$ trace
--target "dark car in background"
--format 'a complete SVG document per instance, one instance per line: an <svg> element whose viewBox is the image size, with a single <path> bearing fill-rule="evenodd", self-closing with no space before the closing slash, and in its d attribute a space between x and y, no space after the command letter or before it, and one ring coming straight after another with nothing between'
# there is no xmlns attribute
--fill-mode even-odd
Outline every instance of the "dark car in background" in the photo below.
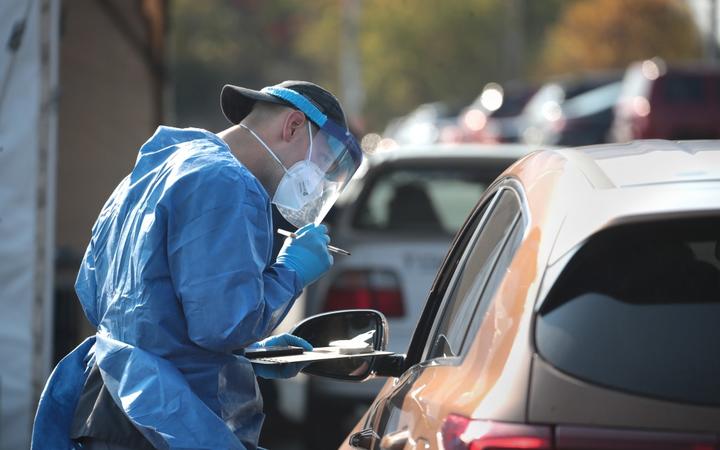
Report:
<svg viewBox="0 0 720 450"><path fill-rule="evenodd" d="M720 66L699 65L691 66L668 66L660 59L652 59L632 64L625 73L620 98L615 109L615 117L612 129L613 140L620 142L636 139L654 138L675 140L684 139L713 139L720 138Z"/></svg>
<svg viewBox="0 0 720 450"><path fill-rule="evenodd" d="M447 142L511 143L520 141L520 116L526 104L536 91L537 87L529 85L516 83L509 83L504 86L497 83L488 83L478 97L469 105L462 110L458 116L455 126L447 127L442 134L443 140Z"/></svg>
<svg viewBox="0 0 720 450"><path fill-rule="evenodd" d="M570 114L573 118L588 115L602 111L604 105L602 100L606 100L607 96L602 92L591 97L591 101L581 100L564 113L563 108L566 103L586 93L611 84L620 81L622 74L614 72L590 74L580 77L564 78L548 82L541 87L533 97L529 100L522 113L519 124L521 136L521 141L531 144L546 144L553 140L559 141L565 114ZM596 97L600 97L601 103L600 111L592 111L596 106L591 103L599 101ZM587 119L592 122L592 118Z"/></svg>
<svg viewBox="0 0 720 450"><path fill-rule="evenodd" d="M614 82L590 90L563 102L560 109L560 114L546 122L541 132L540 143L564 146L578 146L599 144L609 142L609 132L614 116L614 108L620 94L621 82Z"/></svg>
<svg viewBox="0 0 720 450"><path fill-rule="evenodd" d="M440 141L444 128L455 122L459 109L446 102L438 101L419 105L407 115L393 119L387 126L383 133L383 137L392 141L394 146L421 145L433 144Z"/></svg>

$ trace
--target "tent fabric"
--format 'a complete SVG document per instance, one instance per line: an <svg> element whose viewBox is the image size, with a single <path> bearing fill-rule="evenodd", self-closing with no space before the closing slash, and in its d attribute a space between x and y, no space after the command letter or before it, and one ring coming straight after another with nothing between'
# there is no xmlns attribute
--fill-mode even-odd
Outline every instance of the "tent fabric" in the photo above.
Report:
<svg viewBox="0 0 720 450"><path fill-rule="evenodd" d="M39 1L6 0L0 3L0 30L3 30L0 52L0 145L0 312L0 358L4 361L0 365L0 449L28 448L33 408L33 304L36 294L36 251L38 174L38 132L42 85L40 52ZM12 29L24 21L25 28L20 45L14 54L6 44Z"/></svg>

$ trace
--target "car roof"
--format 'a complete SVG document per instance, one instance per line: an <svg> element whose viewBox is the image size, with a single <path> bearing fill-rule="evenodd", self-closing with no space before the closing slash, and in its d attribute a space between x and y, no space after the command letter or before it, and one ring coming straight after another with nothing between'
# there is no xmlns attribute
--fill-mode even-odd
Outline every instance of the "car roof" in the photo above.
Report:
<svg viewBox="0 0 720 450"><path fill-rule="evenodd" d="M570 159L576 160L580 169L592 180L595 188L608 188L608 182L617 188L654 184L681 183L714 180L720 180L720 141L686 141L674 142L662 140L646 140L620 144L591 146L578 149L569 149L561 152ZM587 158L574 156L579 154L587 156Z"/></svg>
<svg viewBox="0 0 720 450"><path fill-rule="evenodd" d="M720 212L720 141L688 141L674 142L659 140L645 140L621 144L610 144L539 152L529 156L509 168L507 173L519 179L525 189L532 218L553 237L545 242L553 246L548 263L552 264L597 231L615 224L646 220L656 217L687 216L709 211Z"/></svg>

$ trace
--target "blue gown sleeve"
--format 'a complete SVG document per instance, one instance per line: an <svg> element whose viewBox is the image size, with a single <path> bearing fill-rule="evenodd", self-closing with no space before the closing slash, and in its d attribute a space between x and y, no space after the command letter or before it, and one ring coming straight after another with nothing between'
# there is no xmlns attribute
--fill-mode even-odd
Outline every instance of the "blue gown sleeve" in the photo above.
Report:
<svg viewBox="0 0 720 450"><path fill-rule="evenodd" d="M268 266L272 238L268 202L256 190L249 187L248 175L233 168L212 166L183 176L175 182L165 204L167 220L167 253L171 278L186 319L189 338L196 344L212 351L227 352L244 347L267 336L285 315L302 289L301 281L294 271L278 263Z"/></svg>
<svg viewBox="0 0 720 450"><path fill-rule="evenodd" d="M75 289L82 306L85 314L90 323L95 327L99 325L99 320L97 308L97 289L95 273L95 262L92 250L92 241L87 248L79 270L75 285Z"/></svg>

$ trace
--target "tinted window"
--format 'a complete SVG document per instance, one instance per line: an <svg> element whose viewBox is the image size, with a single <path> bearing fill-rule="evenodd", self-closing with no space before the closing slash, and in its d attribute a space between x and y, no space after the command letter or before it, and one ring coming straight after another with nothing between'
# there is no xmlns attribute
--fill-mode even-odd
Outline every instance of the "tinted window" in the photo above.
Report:
<svg viewBox="0 0 720 450"><path fill-rule="evenodd" d="M516 195L511 190L502 190L496 202L485 219L481 220L478 236L472 241L456 270L445 297L440 321L434 333L427 359L458 356L462 353L465 339L470 323L478 308L486 310L487 305L479 305L482 296L499 255L518 218L520 209Z"/></svg>
<svg viewBox="0 0 720 450"><path fill-rule="evenodd" d="M566 117L574 117L592 115L611 108L615 105L620 94L621 82L616 82L589 91L579 95L574 98L569 100L563 104L563 110Z"/></svg>
<svg viewBox="0 0 720 450"><path fill-rule="evenodd" d="M386 171L377 176L360 199L353 221L353 228L364 230L388 232L421 232L433 234L444 233L451 235L456 233L488 185L505 167L498 167L491 170L479 170L477 166L468 165L464 167L450 168L397 168ZM438 164L443 164L439 159Z"/></svg>
<svg viewBox="0 0 720 450"><path fill-rule="evenodd" d="M493 298L500 284L504 278L515 254L522 240L525 228L525 224L522 215L517 215L508 239L504 244L500 254L495 263L485 287L473 313L471 324L466 333L462 346L461 351L464 351L472 342L483 320Z"/></svg>
<svg viewBox="0 0 720 450"><path fill-rule="evenodd" d="M500 108L491 113L492 117L497 118L512 117L521 114L528 101L534 93L534 90L528 89L516 92L510 91L506 91Z"/></svg>
<svg viewBox="0 0 720 450"><path fill-rule="evenodd" d="M667 76L659 81L660 87L662 94L662 98L669 103L675 104L684 103L696 103L701 104L705 103L704 96L705 98L704 78L700 76Z"/></svg>
<svg viewBox="0 0 720 450"><path fill-rule="evenodd" d="M604 231L589 240L572 259L552 289L538 318L536 339L539 352L552 364L566 372L586 380L621 390L648 396L691 403L720 405L720 244L720 219L712 218L629 225Z"/></svg>
<svg viewBox="0 0 720 450"><path fill-rule="evenodd" d="M528 102L523 111L523 114L531 120L542 120L543 112L547 104L561 104L565 97L565 93L562 87L555 83L543 85L538 91Z"/></svg>

